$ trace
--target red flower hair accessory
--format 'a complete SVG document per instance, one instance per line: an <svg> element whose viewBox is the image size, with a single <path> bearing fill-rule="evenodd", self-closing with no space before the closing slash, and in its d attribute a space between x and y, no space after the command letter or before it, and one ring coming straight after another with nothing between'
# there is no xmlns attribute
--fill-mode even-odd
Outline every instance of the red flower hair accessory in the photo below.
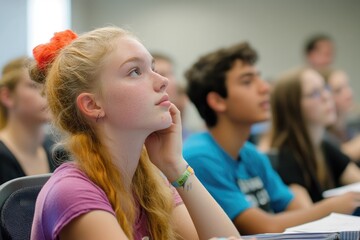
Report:
<svg viewBox="0 0 360 240"><path fill-rule="evenodd" d="M44 70L45 70L49 63L51 63L55 58L59 51L64 47L69 44L75 39L77 38L77 36L73 31L69 30L67 30L60 32L56 32L52 38L51 38L50 42L45 44L41 44L37 46L33 49L33 54L36 61L39 69Z"/></svg>

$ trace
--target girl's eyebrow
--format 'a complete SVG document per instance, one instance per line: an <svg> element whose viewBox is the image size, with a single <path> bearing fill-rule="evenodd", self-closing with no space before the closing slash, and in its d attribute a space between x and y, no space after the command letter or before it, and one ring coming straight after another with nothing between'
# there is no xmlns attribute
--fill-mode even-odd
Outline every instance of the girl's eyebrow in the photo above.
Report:
<svg viewBox="0 0 360 240"><path fill-rule="evenodd" d="M130 62L137 62L141 63L145 61L141 58L137 57L132 57L128 59L121 64L119 68L120 68L124 65ZM151 60L151 65L154 65L155 64L155 60L153 57Z"/></svg>
<svg viewBox="0 0 360 240"><path fill-rule="evenodd" d="M124 65L130 62L142 62L143 60L141 58L137 57L132 57L128 59L121 64L119 68L120 68Z"/></svg>

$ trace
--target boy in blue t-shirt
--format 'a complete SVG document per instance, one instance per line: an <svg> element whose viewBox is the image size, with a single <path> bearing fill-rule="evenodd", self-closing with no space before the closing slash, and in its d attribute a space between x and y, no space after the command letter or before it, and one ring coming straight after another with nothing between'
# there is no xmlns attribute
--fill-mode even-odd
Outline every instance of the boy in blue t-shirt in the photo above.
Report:
<svg viewBox="0 0 360 240"><path fill-rule="evenodd" d="M185 73L188 81L188 95L205 121L209 131L190 136L184 145L184 157L194 169L199 179L228 215L242 234L252 234L270 232L281 232L290 227L318 219L329 214L329 209L341 208L341 203L346 197L329 199L313 205L305 191L293 194L272 168L266 156L257 151L254 145L247 142L252 124L270 119L270 111L269 101L270 89L269 84L260 78L259 73L254 65L257 60L257 55L254 49L247 43L240 44L213 52L202 57ZM337 209L340 213L343 209ZM350 200L352 196L347 196Z"/></svg>

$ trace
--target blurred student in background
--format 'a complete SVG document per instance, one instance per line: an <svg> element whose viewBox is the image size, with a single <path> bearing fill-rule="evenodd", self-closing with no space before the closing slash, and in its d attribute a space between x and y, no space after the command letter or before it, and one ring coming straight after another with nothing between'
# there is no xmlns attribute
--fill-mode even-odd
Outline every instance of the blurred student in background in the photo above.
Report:
<svg viewBox="0 0 360 240"><path fill-rule="evenodd" d="M199 179L223 208L242 234L250 234L272 232L283 232L286 228L311 221L325 216L332 212L352 213L356 207L360 205L360 193L350 193L342 196L324 200L313 206L306 191L297 191L295 196L272 168L268 158L257 150L255 146L247 141L251 127L255 123L269 119L270 113L270 85L260 77L255 65L257 58L257 52L247 43L241 43L231 47L217 50L202 57L187 71L186 75L188 82L188 95L209 127L207 132L192 135L184 142L184 157L195 170Z"/></svg>
<svg viewBox="0 0 360 240"><path fill-rule="evenodd" d="M283 181L292 188L303 188L307 190L313 202L317 202L323 199L322 195L323 191L336 187L360 181L360 169L345 155L335 146L324 140L324 135L327 125L332 124L336 121L335 105L330 91L321 75L316 71L310 68L302 68L289 72L276 81L271 96L272 120L272 128L270 132L271 145L271 149L277 152L273 162L273 167L277 170Z"/></svg>
<svg viewBox="0 0 360 240"><path fill-rule="evenodd" d="M307 39L304 45L305 62L305 66L315 69L321 73L329 71L334 61L335 55L335 50L334 43L330 36L323 34L319 33L311 36ZM266 152L270 151L270 137L269 133L270 129L270 121L268 127L261 132L258 136L254 135L252 139L256 139L253 141L257 144L259 151ZM267 126L265 125L259 125L262 126Z"/></svg>
<svg viewBox="0 0 360 240"><path fill-rule="evenodd" d="M17 177L51 172L55 169L51 151L52 141L45 136L44 126L50 119L50 114L47 107L47 103L45 98L42 94L40 84L34 82L30 79L28 71L28 65L33 61L25 57L20 57L9 62L3 69L0 84L0 184Z"/></svg>
<svg viewBox="0 0 360 240"><path fill-rule="evenodd" d="M334 43L330 36L323 34L317 34L310 37L306 42L304 48L305 55L307 66L311 67L319 71L324 71L330 68L334 61L335 55L335 48Z"/></svg>
<svg viewBox="0 0 360 240"><path fill-rule="evenodd" d="M349 82L348 75L344 71L337 69L332 69L321 73L330 89L335 103L335 107L337 116L336 121L328 126L326 137L332 143L341 147L342 151L358 164L360 164L360 124L359 111L356 107L354 102L353 93Z"/></svg>

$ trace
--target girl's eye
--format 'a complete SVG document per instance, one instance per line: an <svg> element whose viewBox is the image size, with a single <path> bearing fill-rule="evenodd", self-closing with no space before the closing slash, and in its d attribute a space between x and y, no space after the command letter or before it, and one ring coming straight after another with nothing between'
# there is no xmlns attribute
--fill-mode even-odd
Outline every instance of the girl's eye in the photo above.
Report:
<svg viewBox="0 0 360 240"><path fill-rule="evenodd" d="M139 69L137 68L135 69L133 69L129 74L130 77L137 77L141 75L141 73Z"/></svg>

